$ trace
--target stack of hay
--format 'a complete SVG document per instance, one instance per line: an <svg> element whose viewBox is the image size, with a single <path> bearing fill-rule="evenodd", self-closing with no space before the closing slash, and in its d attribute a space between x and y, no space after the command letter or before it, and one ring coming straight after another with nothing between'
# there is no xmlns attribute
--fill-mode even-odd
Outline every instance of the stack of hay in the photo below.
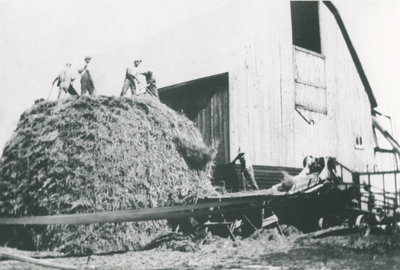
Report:
<svg viewBox="0 0 400 270"><path fill-rule="evenodd" d="M6 144L0 164L0 216L25 216L82 213L168 206L192 203L196 198L216 193L210 183L210 177L212 161L215 155L215 150L205 145L197 128L188 119L149 97L144 96L139 98L83 97L52 102L39 101L29 110L23 113L11 140ZM149 242L153 236L159 232L167 229L166 221L151 221L84 225L15 226L1 228L0 244L22 248L45 250L59 250L70 254L95 253L133 249L139 248Z"/></svg>

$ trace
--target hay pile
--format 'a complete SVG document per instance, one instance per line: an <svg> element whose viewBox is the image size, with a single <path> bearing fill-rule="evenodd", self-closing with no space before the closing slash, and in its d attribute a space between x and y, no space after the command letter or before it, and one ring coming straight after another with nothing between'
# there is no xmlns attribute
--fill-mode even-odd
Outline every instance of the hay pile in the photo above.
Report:
<svg viewBox="0 0 400 270"><path fill-rule="evenodd" d="M39 101L29 110L23 113L11 139L5 146L0 165L0 216L21 216L95 212L180 205L191 203L197 198L215 193L210 181L211 164L216 153L214 149L205 145L197 128L186 118L147 96L137 98L83 97L51 102ZM95 253L139 248L149 242L155 234L168 228L165 221L112 224L1 227L0 244L29 249L45 250L54 249L73 254Z"/></svg>

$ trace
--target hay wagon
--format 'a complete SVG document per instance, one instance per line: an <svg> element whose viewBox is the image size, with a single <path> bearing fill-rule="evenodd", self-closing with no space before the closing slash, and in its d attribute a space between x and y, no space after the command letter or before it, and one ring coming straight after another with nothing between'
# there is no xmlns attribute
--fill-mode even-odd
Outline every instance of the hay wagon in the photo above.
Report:
<svg viewBox="0 0 400 270"><path fill-rule="evenodd" d="M315 192L311 190L306 192L292 202L286 202L286 208L295 213L299 207L303 207L302 213L308 213L308 219L294 218L293 216L285 217L281 221L284 223L288 222L306 231L326 229L330 227L341 226L358 230L362 236L368 236L374 227L380 227L386 229L389 233L396 225L396 210L397 206L395 194L388 191L381 193L363 191L365 185L358 185L354 183L341 183L336 185L332 184L328 184L321 187ZM378 194L382 194L386 200L378 200L374 198Z"/></svg>
<svg viewBox="0 0 400 270"><path fill-rule="evenodd" d="M305 233L337 226L350 228L358 230L363 235L368 235L374 227L380 227L390 231L395 228L398 220L398 212L396 216L398 205L397 182L400 171L372 173L357 173L338 163L337 171L343 181L337 184L329 182L317 184L302 191L291 194L274 194L268 189L257 191L237 192L229 193L212 198L204 198L199 201L228 201L253 200L251 211L247 209L241 209L228 215L223 215L225 209L220 208L222 215L210 216L204 221L205 225L211 227L213 232L231 234L238 232L247 235L257 229L267 226L283 224L295 226ZM218 183L228 188L233 187L237 190L241 188L225 178L225 181L221 181L221 176ZM237 176L237 168L231 167L227 175L236 182L240 182ZM257 182L260 177L256 175Z"/></svg>
<svg viewBox="0 0 400 270"><path fill-rule="evenodd" d="M217 213L206 217L200 222L215 234L230 236L234 239L234 234L240 234L246 236L261 228L274 226L282 233L290 226L294 226L304 232L310 232L334 226L340 225L350 220L354 223L355 219L353 215L354 199L356 198L356 186L344 184L337 185L330 183L318 184L303 191L292 194L272 194L270 190L250 191L246 192L230 193L219 196L200 199L198 202L211 202L248 201L247 205L232 211L229 206L219 208ZM282 224L286 225L286 228L282 228Z"/></svg>
<svg viewBox="0 0 400 270"><path fill-rule="evenodd" d="M398 184L398 180L400 176L400 171L366 172L358 173L351 170L339 163L338 170L342 179L346 181L337 187L345 192L351 191L351 202L347 201L344 211L338 212L342 215L325 215L320 218L318 222L319 228L322 229L337 224L344 224L352 228L357 228L363 236L369 235L373 228L379 227L390 232L398 226L398 209L399 203Z"/></svg>

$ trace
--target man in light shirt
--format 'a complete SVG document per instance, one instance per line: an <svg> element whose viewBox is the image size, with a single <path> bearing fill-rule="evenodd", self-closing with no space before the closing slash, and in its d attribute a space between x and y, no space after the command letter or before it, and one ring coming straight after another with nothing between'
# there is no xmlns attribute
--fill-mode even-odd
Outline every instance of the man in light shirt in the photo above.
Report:
<svg viewBox="0 0 400 270"><path fill-rule="evenodd" d="M142 74L145 72L142 72L139 68L139 67L142 62L142 60L134 60L134 64L132 67L128 67L126 71L126 74L124 82L120 96L124 96L130 87L131 91L131 94L134 95L142 94L146 92L146 85L147 87L146 77Z"/></svg>
<svg viewBox="0 0 400 270"><path fill-rule="evenodd" d="M74 88L73 89L72 83L74 79L70 70L72 65L70 63L66 63L66 65L64 69L60 72L59 76L55 78L52 85L54 85L57 81L57 85L59 88L59 93L57 99L61 99L62 98L68 93L71 95L78 95L78 94Z"/></svg>

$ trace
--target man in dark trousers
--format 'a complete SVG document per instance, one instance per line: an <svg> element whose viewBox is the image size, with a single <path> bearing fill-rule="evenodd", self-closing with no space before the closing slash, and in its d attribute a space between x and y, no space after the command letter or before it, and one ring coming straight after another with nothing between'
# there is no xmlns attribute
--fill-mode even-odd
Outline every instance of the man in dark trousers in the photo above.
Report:
<svg viewBox="0 0 400 270"><path fill-rule="evenodd" d="M93 81L90 73L88 69L88 66L91 61L91 57L90 56L86 56L84 60L85 60L85 64L84 67L78 70L78 73L81 74L81 81L80 79L81 87L81 95L86 95L87 92L90 95L94 95L95 89Z"/></svg>
<svg viewBox="0 0 400 270"><path fill-rule="evenodd" d="M245 188L246 190L246 180L255 190L259 190L259 188L255 180L253 168L248 158L245 158L245 154L243 150L242 152L239 147L238 154L235 158L231 163L233 164L238 160L239 160L241 167L241 176L244 190Z"/></svg>
<svg viewBox="0 0 400 270"><path fill-rule="evenodd" d="M157 87L156 83L156 79L155 79L153 71L149 71L145 73L144 74L146 78L147 86L147 88L150 93L151 94L159 100L159 96Z"/></svg>

